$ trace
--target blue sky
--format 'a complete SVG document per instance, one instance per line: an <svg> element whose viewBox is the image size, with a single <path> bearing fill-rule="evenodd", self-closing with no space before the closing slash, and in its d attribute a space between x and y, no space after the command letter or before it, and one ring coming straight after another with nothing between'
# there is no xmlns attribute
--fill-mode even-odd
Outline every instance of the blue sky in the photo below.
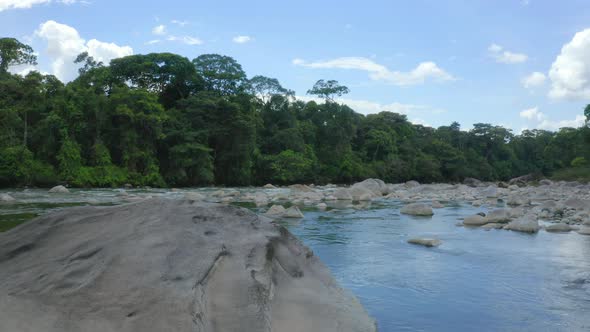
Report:
<svg viewBox="0 0 590 332"><path fill-rule="evenodd" d="M360 2L324 1L182 1L150 2L140 1L0 0L0 35L14 37L31 44L39 54L38 70L54 74L66 81L72 78L76 70L72 63L74 55L84 50L104 61L122 55L165 51L178 53L191 59L203 53L218 53L234 57L251 77L258 74L278 78L283 85L301 96L319 79L335 79L352 90L342 101L364 114L387 110L405 113L413 121L434 126L445 125L457 120L465 129L478 122L501 124L519 132L524 128L556 129L561 126L578 126L583 124L583 107L590 102L590 3L586 0L493 0L483 1L451 0L381 1L367 0ZM13 68L14 73L28 68Z"/></svg>

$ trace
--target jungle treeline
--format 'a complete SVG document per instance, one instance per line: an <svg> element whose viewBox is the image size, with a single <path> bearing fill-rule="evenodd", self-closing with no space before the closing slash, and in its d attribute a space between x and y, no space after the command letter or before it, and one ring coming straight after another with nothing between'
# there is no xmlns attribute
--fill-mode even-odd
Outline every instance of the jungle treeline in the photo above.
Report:
<svg viewBox="0 0 590 332"><path fill-rule="evenodd" d="M474 124L472 129L463 132L458 123L432 128L410 123L405 115L390 112L362 115L335 100L349 89L333 80L320 80L306 93L323 102L297 100L292 91L285 88L275 79L262 76L248 77L240 64L230 57L216 54L202 54L193 59L170 53L139 54L113 60L108 64L100 63L86 53L80 54L75 61L80 67L78 77L67 84L52 76L33 71L23 76L9 73L12 66L36 63L36 55L30 47L12 38L2 38L0 42L0 186L45 186L61 183L82 187L109 187L130 184L137 186L159 186L248 185L304 183L348 183L373 176L394 183L413 179L423 182L457 182L469 177L485 180L501 180L532 173L549 176L559 170L584 167L590 158L590 128L563 128L556 132L541 130L525 130L517 136L504 127L481 123Z"/></svg>

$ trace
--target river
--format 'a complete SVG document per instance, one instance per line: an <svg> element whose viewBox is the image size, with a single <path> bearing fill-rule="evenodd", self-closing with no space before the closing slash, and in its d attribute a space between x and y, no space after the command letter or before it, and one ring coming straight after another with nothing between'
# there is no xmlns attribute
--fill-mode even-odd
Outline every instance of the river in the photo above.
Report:
<svg viewBox="0 0 590 332"><path fill-rule="evenodd" d="M345 206L324 211L303 208L305 219L277 221L287 227L315 252L330 269L342 286L352 291L361 301L371 316L375 318L381 331L590 331L590 237L574 233L555 234L541 231L535 235L501 230L458 227L459 218L487 209L460 202L448 203L445 208L435 210L434 217L414 217L399 214L399 208L403 203L393 200L378 200L361 208ZM119 190L75 190L70 194L49 194L44 190L6 190L18 201L14 204L0 204L0 224L23 220L48 211L74 205L111 205L120 203L128 197ZM418 236L440 238L442 246L430 248L408 244L407 239ZM183 197L183 191L150 190L129 192L138 196L164 196L172 199ZM249 204L239 204L260 212L264 210ZM214 188L197 190L209 194Z"/></svg>

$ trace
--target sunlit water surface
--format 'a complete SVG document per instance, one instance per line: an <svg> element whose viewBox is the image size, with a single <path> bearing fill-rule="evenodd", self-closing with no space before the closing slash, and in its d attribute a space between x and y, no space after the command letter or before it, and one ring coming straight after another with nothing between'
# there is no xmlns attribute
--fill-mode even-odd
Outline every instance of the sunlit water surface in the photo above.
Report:
<svg viewBox="0 0 590 332"><path fill-rule="evenodd" d="M340 207L326 211L304 210L305 218L301 220L279 220L315 252L330 269L341 284L355 294L378 323L379 331L590 331L590 236L583 236L576 233L553 234L542 231L533 235L500 230L487 231L456 226L460 218L486 209L458 203L449 203L446 208L436 210L434 217L422 218L399 215L401 203L393 201L378 201L363 209ZM42 190L11 191L20 204L0 204L0 223L74 205L108 205L121 203L121 197L116 190L77 190L71 194L49 195ZM410 237L437 237L444 243L436 248L427 248L406 243ZM161 190L129 191L140 196L182 197L183 193Z"/></svg>

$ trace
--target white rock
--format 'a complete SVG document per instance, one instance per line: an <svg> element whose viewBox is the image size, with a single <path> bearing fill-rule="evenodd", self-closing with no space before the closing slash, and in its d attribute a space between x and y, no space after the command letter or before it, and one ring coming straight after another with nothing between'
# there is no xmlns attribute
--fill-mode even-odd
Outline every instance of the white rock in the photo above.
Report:
<svg viewBox="0 0 590 332"><path fill-rule="evenodd" d="M444 205L442 204L438 201L432 201L432 208L433 208L437 209L444 208Z"/></svg>
<svg viewBox="0 0 590 332"><path fill-rule="evenodd" d="M554 223L556 224L552 224L545 227L545 230L548 232L567 232L571 231L571 226L565 223Z"/></svg>
<svg viewBox="0 0 590 332"><path fill-rule="evenodd" d="M590 227L586 226L582 227L577 231L577 232L582 235L590 235Z"/></svg>
<svg viewBox="0 0 590 332"><path fill-rule="evenodd" d="M269 184L264 185L263 188L268 189L275 189L277 188L273 185L269 183Z"/></svg>
<svg viewBox="0 0 590 332"><path fill-rule="evenodd" d="M332 195L333 196L338 200L352 200L353 198L351 193L349 189L343 188L339 188L335 190Z"/></svg>
<svg viewBox="0 0 590 332"><path fill-rule="evenodd" d="M512 221L505 226L504 225L504 229L509 230L522 232L533 233L537 233L540 228L538 221L534 219L529 215L528 215Z"/></svg>
<svg viewBox="0 0 590 332"><path fill-rule="evenodd" d="M319 203L316 207L320 210L326 210L327 206L327 204L325 203Z"/></svg>
<svg viewBox="0 0 590 332"><path fill-rule="evenodd" d="M70 192L67 188L62 185L59 185L54 187L49 190L49 193L68 193Z"/></svg>
<svg viewBox="0 0 590 332"><path fill-rule="evenodd" d="M401 213L410 215L423 216L431 216L434 214L431 206L428 205L423 203L413 203L411 204L405 205L400 211Z"/></svg>
<svg viewBox="0 0 590 332"><path fill-rule="evenodd" d="M198 201L203 201L205 198L205 196L199 193L195 192L188 192L184 194L185 199L189 200Z"/></svg>
<svg viewBox="0 0 590 332"><path fill-rule="evenodd" d="M16 200L11 195L7 194L0 194L0 202L13 202Z"/></svg>
<svg viewBox="0 0 590 332"><path fill-rule="evenodd" d="M489 211L485 218L489 223L504 223L509 222L511 218L510 215L510 211L507 209L494 209L496 210Z"/></svg>
<svg viewBox="0 0 590 332"><path fill-rule="evenodd" d="M286 209L287 210L283 213L283 217L286 218L304 218L304 216L297 206L291 206L290 208Z"/></svg>
<svg viewBox="0 0 590 332"><path fill-rule="evenodd" d="M281 205L272 205L265 214L267 216L276 217L280 217L285 213L286 209Z"/></svg>
<svg viewBox="0 0 590 332"><path fill-rule="evenodd" d="M476 214L477 215L472 215L464 218L463 223L464 225L469 226L481 226L486 224L490 222L484 217Z"/></svg>

